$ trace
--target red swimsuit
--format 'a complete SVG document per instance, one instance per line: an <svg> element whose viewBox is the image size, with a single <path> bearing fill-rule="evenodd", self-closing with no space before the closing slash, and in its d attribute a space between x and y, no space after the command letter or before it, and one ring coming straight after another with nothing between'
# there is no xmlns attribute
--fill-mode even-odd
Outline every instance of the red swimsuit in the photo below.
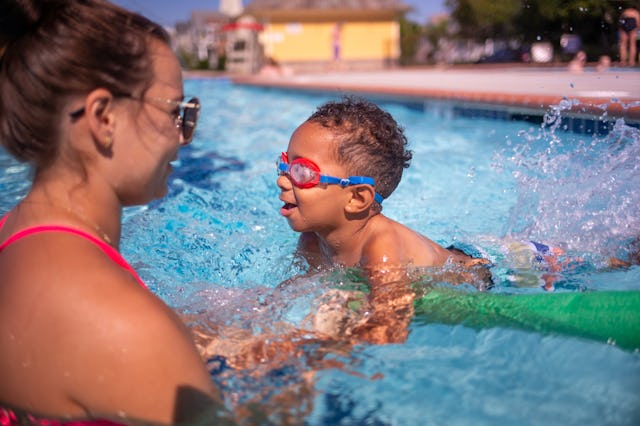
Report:
<svg viewBox="0 0 640 426"><path fill-rule="evenodd" d="M37 233L46 232L63 232L73 234L86 239L97 246L111 259L117 264L132 274L132 275L142 287L148 288L135 271L126 261L114 248L103 241L83 231L64 226L54 225L43 225L29 228L20 231L12 235L0 245L0 253L10 244L20 239ZM122 426L122 423L117 423L107 420L57 420L40 418L27 414L26 417L30 424L40 426ZM23 424L14 411L0 406L0 426L11 426ZM0 221L0 228L1 230L8 216L4 216Z"/></svg>

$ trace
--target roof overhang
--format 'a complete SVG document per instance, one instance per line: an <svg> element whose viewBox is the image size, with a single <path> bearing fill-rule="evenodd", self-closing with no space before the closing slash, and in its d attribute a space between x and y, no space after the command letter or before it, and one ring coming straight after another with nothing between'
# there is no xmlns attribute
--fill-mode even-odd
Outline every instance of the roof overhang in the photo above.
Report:
<svg viewBox="0 0 640 426"><path fill-rule="evenodd" d="M263 25L255 22L233 22L228 24L227 24L222 27L222 31L229 31L245 29L258 32L263 31L264 28Z"/></svg>
<svg viewBox="0 0 640 426"><path fill-rule="evenodd" d="M371 10L353 9L268 9L255 9L248 6L244 13L254 16L258 21L273 23L294 22L343 21L384 21L397 19L410 10L410 7L406 7L394 9L375 9Z"/></svg>

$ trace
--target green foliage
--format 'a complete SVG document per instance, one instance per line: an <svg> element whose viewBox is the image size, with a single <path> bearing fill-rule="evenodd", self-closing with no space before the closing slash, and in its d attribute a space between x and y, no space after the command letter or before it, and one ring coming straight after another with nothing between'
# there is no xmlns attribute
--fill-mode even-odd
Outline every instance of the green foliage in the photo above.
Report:
<svg viewBox="0 0 640 426"><path fill-rule="evenodd" d="M219 55L218 58L216 66L216 70L219 71L224 71L226 68L226 55Z"/></svg>
<svg viewBox="0 0 640 426"><path fill-rule="evenodd" d="M404 65L411 64L415 55L420 37L421 37L422 29L420 25L410 21L403 17L400 20L400 49L401 53L400 58L400 63Z"/></svg>
<svg viewBox="0 0 640 426"><path fill-rule="evenodd" d="M634 1L616 0L446 0L446 5L449 9L453 18L459 25L458 37L481 41L487 38L517 40L525 44L543 40L551 42L558 47L561 35L567 33L579 35L589 56L615 52L616 26L617 17L622 9L633 5Z"/></svg>
<svg viewBox="0 0 640 426"><path fill-rule="evenodd" d="M176 53L181 64L183 68L193 70L207 70L211 68L208 59L200 60L195 54L184 49L179 49Z"/></svg>
<svg viewBox="0 0 640 426"><path fill-rule="evenodd" d="M210 69L210 65L208 59L203 59L205 60L198 60L194 68L194 69L201 70L206 70Z"/></svg>
<svg viewBox="0 0 640 426"><path fill-rule="evenodd" d="M445 3L450 6L454 6L452 14L454 18L460 25L460 34L467 38L473 38L484 39L498 35L506 35L515 32L514 24L516 19L522 8L521 2L516 0L449 0Z"/></svg>
<svg viewBox="0 0 640 426"><path fill-rule="evenodd" d="M434 46L436 46L439 40L447 36L449 32L450 20L444 19L435 23L431 23L424 28L424 34L429 42Z"/></svg>
<svg viewBox="0 0 640 426"><path fill-rule="evenodd" d="M183 68L188 69L194 69L197 64L197 59L194 54L184 49L180 48L176 53L181 64Z"/></svg>

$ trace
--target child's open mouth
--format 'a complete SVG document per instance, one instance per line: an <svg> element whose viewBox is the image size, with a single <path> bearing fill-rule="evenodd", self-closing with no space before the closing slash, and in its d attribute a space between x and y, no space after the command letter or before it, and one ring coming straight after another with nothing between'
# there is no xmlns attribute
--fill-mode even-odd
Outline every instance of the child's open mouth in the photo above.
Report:
<svg viewBox="0 0 640 426"><path fill-rule="evenodd" d="M281 209L280 210L280 214L285 217L290 215L291 214L293 209L297 207L295 204L289 203L285 203Z"/></svg>

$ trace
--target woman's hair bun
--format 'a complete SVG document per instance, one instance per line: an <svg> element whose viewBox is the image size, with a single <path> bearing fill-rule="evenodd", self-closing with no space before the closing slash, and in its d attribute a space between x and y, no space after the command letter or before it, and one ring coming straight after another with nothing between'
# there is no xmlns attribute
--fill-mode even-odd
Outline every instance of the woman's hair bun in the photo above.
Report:
<svg viewBox="0 0 640 426"><path fill-rule="evenodd" d="M40 21L43 10L49 2L45 0L2 0L0 3L0 50L8 42L32 31Z"/></svg>

